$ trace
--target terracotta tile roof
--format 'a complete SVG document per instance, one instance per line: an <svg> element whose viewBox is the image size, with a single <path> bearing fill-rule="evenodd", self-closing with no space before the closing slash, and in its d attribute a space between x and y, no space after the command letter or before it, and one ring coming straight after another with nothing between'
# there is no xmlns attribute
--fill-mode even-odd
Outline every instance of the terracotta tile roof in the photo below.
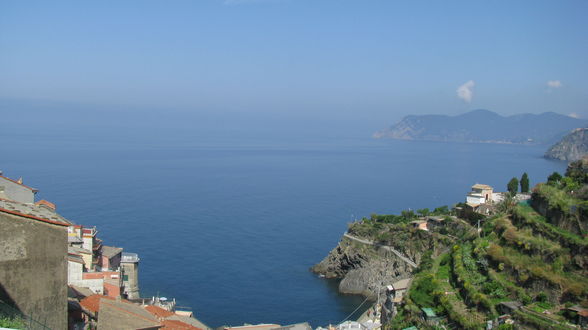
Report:
<svg viewBox="0 0 588 330"><path fill-rule="evenodd" d="M203 329L211 329L211 328L197 319L192 317L178 314L176 310L176 314L172 316L166 318L166 320L172 320L179 321L183 323L188 324L196 328Z"/></svg>
<svg viewBox="0 0 588 330"><path fill-rule="evenodd" d="M114 300L114 298L102 295L96 294L95 294L85 298L80 301L81 306L90 311L94 313L98 312L99 311L100 301L101 299L105 299Z"/></svg>
<svg viewBox="0 0 588 330"><path fill-rule="evenodd" d="M163 326L161 329L174 330L203 330L203 329L196 327L193 326L183 322L175 320L165 320L162 322Z"/></svg>
<svg viewBox="0 0 588 330"><path fill-rule="evenodd" d="M146 310L155 316L159 318L166 318L170 316L174 315L174 313L164 309L158 306L150 305L144 308L146 309Z"/></svg>
<svg viewBox="0 0 588 330"><path fill-rule="evenodd" d="M56 206L55 204L50 202L46 200L41 200L37 202L34 204L40 206L44 206L48 207L53 210L56 210Z"/></svg>

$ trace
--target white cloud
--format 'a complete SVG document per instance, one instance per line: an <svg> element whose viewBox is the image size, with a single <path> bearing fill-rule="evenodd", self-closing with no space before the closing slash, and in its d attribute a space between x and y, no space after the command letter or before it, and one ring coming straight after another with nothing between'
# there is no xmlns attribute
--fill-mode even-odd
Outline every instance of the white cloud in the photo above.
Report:
<svg viewBox="0 0 588 330"><path fill-rule="evenodd" d="M576 113L571 113L567 115L570 117L575 118L580 118L580 115Z"/></svg>
<svg viewBox="0 0 588 330"><path fill-rule="evenodd" d="M550 88L558 88L562 87L562 85L561 81L557 80L549 80L551 81L547 81L547 86Z"/></svg>
<svg viewBox="0 0 588 330"><path fill-rule="evenodd" d="M457 95L458 97L466 102L470 103L473 97L473 90L472 90L476 83L472 80L470 80L465 83L457 88Z"/></svg>

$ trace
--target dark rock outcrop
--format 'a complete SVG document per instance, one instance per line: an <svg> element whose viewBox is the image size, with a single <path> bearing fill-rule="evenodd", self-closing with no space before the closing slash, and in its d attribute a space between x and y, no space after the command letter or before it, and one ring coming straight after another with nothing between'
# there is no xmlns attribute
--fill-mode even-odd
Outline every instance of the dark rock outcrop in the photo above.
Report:
<svg viewBox="0 0 588 330"><path fill-rule="evenodd" d="M395 282L410 277L413 269L413 267L389 250L381 246L373 246L352 240L344 236L340 243L318 264L311 268L313 272L325 275L328 278L340 278L339 292L349 294L360 294L375 299L377 295L378 289Z"/></svg>

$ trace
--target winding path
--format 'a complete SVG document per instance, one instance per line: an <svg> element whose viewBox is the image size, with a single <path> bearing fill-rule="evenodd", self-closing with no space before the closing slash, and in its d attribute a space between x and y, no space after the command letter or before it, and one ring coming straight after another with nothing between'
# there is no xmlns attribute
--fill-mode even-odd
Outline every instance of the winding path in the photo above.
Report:
<svg viewBox="0 0 588 330"><path fill-rule="evenodd" d="M346 231L343 236L361 243L374 246L379 246L387 250L392 252L402 260L414 268L417 268L417 265L412 261L401 253L390 246L384 245L377 245L372 241L367 240L358 238L349 234Z"/></svg>

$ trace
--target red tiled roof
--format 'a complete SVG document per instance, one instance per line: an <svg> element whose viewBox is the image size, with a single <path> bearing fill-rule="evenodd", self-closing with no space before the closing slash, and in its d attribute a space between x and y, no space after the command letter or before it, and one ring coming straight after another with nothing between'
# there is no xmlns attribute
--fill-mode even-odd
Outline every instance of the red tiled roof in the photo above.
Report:
<svg viewBox="0 0 588 330"><path fill-rule="evenodd" d="M198 328L183 322L175 320L164 320L163 322L162 320L163 327L160 329L175 330L203 330L200 328Z"/></svg>
<svg viewBox="0 0 588 330"><path fill-rule="evenodd" d="M80 305L86 309L94 313L99 312L100 300L103 299L115 300L115 298L107 296L96 294L95 294L85 298L80 301Z"/></svg>
<svg viewBox="0 0 588 330"><path fill-rule="evenodd" d="M166 318L170 316L174 315L174 313L164 309L158 306L150 305L144 308L146 309L146 310L155 316L159 318Z"/></svg>
<svg viewBox="0 0 588 330"><path fill-rule="evenodd" d="M46 206L52 209L52 210L56 210L56 206L55 204L50 202L46 200L41 200L37 202L36 201L35 205L42 206Z"/></svg>
<svg viewBox="0 0 588 330"><path fill-rule="evenodd" d="M16 180L11 179L2 175L0 175L0 178L2 178L24 187L31 190L31 191L35 192L39 191L37 189L27 186Z"/></svg>
<svg viewBox="0 0 588 330"><path fill-rule="evenodd" d="M46 219L31 215L22 213L21 212L0 208L0 212L3 212L18 216L19 216L36 220L48 223L67 227L71 225L69 224L64 222Z"/></svg>

